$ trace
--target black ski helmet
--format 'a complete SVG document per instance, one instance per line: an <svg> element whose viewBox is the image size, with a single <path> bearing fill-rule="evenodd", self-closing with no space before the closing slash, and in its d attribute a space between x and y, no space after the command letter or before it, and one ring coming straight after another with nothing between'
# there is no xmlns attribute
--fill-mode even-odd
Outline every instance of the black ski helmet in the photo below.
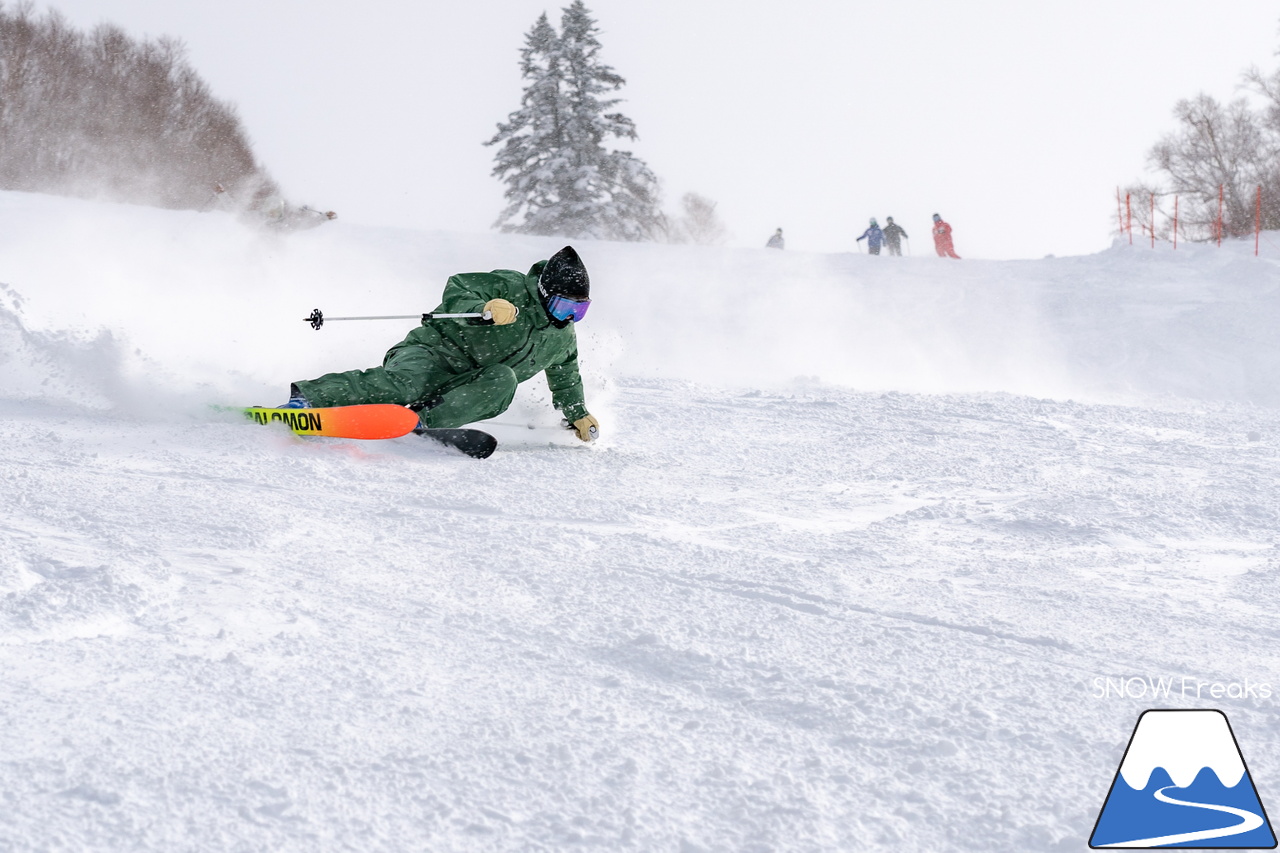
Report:
<svg viewBox="0 0 1280 853"><path fill-rule="evenodd" d="M940 214L936 213L935 212L932 216L933 221L937 222L941 220Z"/></svg>
<svg viewBox="0 0 1280 853"><path fill-rule="evenodd" d="M590 286L588 273L578 254L571 246L565 246L548 260L539 277L538 285L540 294L545 302L556 296L561 296L578 301L589 300Z"/></svg>

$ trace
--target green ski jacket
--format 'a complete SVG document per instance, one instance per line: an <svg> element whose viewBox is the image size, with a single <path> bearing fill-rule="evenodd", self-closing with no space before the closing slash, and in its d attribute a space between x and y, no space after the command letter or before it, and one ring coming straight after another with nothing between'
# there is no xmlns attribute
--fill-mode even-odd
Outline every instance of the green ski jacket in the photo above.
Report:
<svg viewBox="0 0 1280 853"><path fill-rule="evenodd" d="M490 299L503 298L517 307L519 312L514 323L502 326L485 324L478 320L454 321L426 321L389 352L388 357L405 346L426 346L457 374L502 363L513 370L518 381L523 382L539 372L545 371L554 406L571 422L587 415L578 364L577 340L573 323L558 329L543 306L537 287L539 276L546 262L540 260L525 274L512 270L497 270L487 273L461 273L448 278L438 313L479 313Z"/></svg>

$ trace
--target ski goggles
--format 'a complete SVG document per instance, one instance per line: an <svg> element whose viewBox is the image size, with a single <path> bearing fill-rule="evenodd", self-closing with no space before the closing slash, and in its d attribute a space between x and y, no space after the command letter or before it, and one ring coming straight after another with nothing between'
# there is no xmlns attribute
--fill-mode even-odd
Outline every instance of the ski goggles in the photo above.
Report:
<svg viewBox="0 0 1280 853"><path fill-rule="evenodd" d="M589 299L580 301L557 295L552 297L547 304L548 313L557 320L563 321L572 319L575 323L581 321L585 316L590 303Z"/></svg>

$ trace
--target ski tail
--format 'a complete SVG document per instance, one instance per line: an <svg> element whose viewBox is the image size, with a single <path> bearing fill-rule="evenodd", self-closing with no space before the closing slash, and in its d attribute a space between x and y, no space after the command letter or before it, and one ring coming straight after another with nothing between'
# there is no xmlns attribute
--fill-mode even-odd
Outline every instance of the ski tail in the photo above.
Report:
<svg viewBox="0 0 1280 853"><path fill-rule="evenodd" d="M488 458L497 449L497 439L482 430L461 428L452 429L419 427L413 431L418 435L459 451L470 457L478 459Z"/></svg>

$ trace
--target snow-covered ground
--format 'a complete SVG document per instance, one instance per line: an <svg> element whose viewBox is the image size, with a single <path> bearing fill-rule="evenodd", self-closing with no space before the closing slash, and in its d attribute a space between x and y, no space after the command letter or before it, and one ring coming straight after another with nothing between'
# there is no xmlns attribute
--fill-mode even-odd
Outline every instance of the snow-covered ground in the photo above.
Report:
<svg viewBox="0 0 1280 853"><path fill-rule="evenodd" d="M531 238L363 230L341 222L287 237L255 234L229 218L0 192L0 850L615 850L1083 851L1138 714L1147 707L1218 707L1228 714L1264 805L1280 804L1280 590L1280 264L1245 247L1117 247L1095 256L1013 262L953 261L907 258L577 243L593 274L593 311L580 328L589 403L604 432L590 448L559 431L540 379L529 382L493 430L503 447L480 463L409 438L373 443L298 438L215 413L208 404L280 402L291 380L374 363L412 324L389 321L306 327L305 314L411 314L432 308L448 273L529 265L562 243ZM1176 679L1169 697L1117 697L1113 686L1128 677ZM1212 685L1244 685L1252 695L1211 698Z"/></svg>

